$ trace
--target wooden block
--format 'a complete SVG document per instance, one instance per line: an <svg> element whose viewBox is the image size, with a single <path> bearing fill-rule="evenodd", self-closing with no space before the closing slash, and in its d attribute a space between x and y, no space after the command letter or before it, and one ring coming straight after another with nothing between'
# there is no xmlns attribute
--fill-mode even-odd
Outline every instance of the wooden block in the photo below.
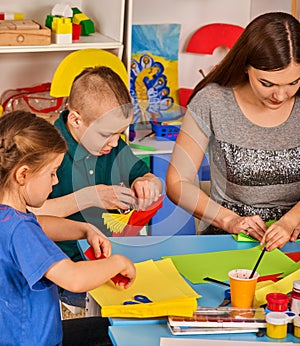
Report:
<svg viewBox="0 0 300 346"><path fill-rule="evenodd" d="M28 30L36 30L40 29L40 25L37 23L31 20L0 20L0 26L2 27L6 27L12 30L17 30L21 29Z"/></svg>
<svg viewBox="0 0 300 346"><path fill-rule="evenodd" d="M16 20L12 21L15 26L16 29L18 30L22 29L27 30L38 30L40 29L40 25L37 23L31 20Z"/></svg>
<svg viewBox="0 0 300 346"><path fill-rule="evenodd" d="M51 41L51 30L44 26L42 26L37 23L33 21L7 21L11 23L2 23L6 21L0 21L0 41L0 45L5 46L15 46L46 45L50 45ZM22 24L17 29L14 22L21 22L24 24L18 23L18 24ZM6 24L8 28L1 28L5 24ZM30 29L24 29L24 25L27 28L29 24ZM34 24L35 28L32 28Z"/></svg>

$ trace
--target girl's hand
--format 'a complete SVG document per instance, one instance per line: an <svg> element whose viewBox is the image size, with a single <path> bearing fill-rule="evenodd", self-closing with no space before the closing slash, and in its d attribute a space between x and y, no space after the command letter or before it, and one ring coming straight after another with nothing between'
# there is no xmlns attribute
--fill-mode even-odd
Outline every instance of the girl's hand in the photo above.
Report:
<svg viewBox="0 0 300 346"><path fill-rule="evenodd" d="M109 239L96 227L94 225L86 223L87 226L86 237L88 244L93 247L96 259L100 257L102 252L106 257L112 256L111 255L111 251L112 251L111 247L111 243Z"/></svg>
<svg viewBox="0 0 300 346"><path fill-rule="evenodd" d="M260 216L256 215L254 216L248 216L244 217L238 216L232 219L229 223L229 229L230 233L235 234L242 232L260 241L261 241L266 232L267 228L264 222L261 218Z"/></svg>
<svg viewBox="0 0 300 346"><path fill-rule="evenodd" d="M122 267L125 267L119 273L127 278L128 278L128 282L125 284L122 282L119 283L120 286L124 286L125 289L129 288L133 283L135 281L136 275L136 269L133 262L131 260L124 256L119 254L111 256L113 257L117 257L122 263Z"/></svg>

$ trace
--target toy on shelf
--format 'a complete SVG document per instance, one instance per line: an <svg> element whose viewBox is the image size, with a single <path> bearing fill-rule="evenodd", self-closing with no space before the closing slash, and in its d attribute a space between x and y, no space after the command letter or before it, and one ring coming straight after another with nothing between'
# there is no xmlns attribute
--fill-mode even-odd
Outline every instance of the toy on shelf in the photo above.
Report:
<svg viewBox="0 0 300 346"><path fill-rule="evenodd" d="M71 7L70 6L66 4L60 3L61 4L57 4L52 8L51 13L52 16L69 17L70 19L73 15L73 12Z"/></svg>
<svg viewBox="0 0 300 346"><path fill-rule="evenodd" d="M72 8L73 12L73 23L81 26L81 34L82 36L86 36L91 34L95 32L94 24L92 20L89 18L77 8Z"/></svg>
<svg viewBox="0 0 300 346"><path fill-rule="evenodd" d="M53 31L53 41L58 44L72 43L72 41L80 40L80 36L87 36L95 32L94 24L92 20L89 18L76 7L72 8L70 6L63 4L57 4L52 8L51 14L47 15L45 25Z"/></svg>
<svg viewBox="0 0 300 346"><path fill-rule="evenodd" d="M35 22L31 20L0 20L0 45L7 46L18 46L41 45L49 45L51 42L51 31L47 28L42 26Z"/></svg>
<svg viewBox="0 0 300 346"><path fill-rule="evenodd" d="M0 12L0 20L24 20L25 18L24 13L18 13L4 12Z"/></svg>
<svg viewBox="0 0 300 346"><path fill-rule="evenodd" d="M71 20L70 18L62 17L54 17L52 23L52 33L53 41L57 44L67 44L72 43L72 25Z"/></svg>

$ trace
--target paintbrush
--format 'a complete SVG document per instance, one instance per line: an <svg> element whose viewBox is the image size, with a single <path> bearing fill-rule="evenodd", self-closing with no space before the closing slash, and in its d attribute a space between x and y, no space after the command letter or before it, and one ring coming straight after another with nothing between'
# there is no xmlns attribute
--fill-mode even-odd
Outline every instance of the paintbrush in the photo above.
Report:
<svg viewBox="0 0 300 346"><path fill-rule="evenodd" d="M261 261L263 256L267 249L265 248L267 247L264 247L254 267L249 277L249 279L252 279Z"/></svg>

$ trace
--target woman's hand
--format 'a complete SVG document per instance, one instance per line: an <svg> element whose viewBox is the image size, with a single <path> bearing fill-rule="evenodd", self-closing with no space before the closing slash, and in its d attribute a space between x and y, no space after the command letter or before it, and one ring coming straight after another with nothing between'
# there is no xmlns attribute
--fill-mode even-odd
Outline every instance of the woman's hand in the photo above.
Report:
<svg viewBox="0 0 300 346"><path fill-rule="evenodd" d="M242 232L260 241L261 241L264 236L267 229L267 227L261 217L257 215L253 216L248 216L244 217L238 216L234 218L228 223L229 233L236 234Z"/></svg>
<svg viewBox="0 0 300 346"><path fill-rule="evenodd" d="M300 234L300 224L298 224L293 231L290 238L290 241L293 242L297 240Z"/></svg>
<svg viewBox="0 0 300 346"><path fill-rule="evenodd" d="M296 227L294 230L283 220L281 219L276 222L271 225L270 225L261 241L261 245L266 247L268 251L270 251L276 248L282 248L288 241L296 236L298 237L299 231Z"/></svg>

